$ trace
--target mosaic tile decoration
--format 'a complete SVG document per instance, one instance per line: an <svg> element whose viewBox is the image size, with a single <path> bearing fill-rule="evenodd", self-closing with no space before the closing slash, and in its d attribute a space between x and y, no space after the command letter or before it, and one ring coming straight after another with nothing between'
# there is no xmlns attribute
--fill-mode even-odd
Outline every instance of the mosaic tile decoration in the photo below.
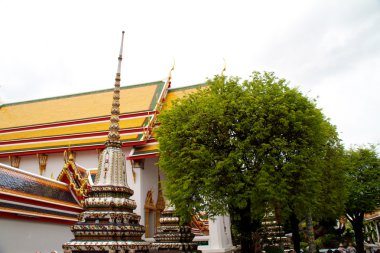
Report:
<svg viewBox="0 0 380 253"><path fill-rule="evenodd" d="M4 167L0 167L0 191L5 190L9 190L13 191L18 192L22 195L23 194L40 196L44 198L48 198L65 202L68 202L72 204L78 204L72 195L67 186L37 177L27 174L21 173L15 170L9 169Z"/></svg>

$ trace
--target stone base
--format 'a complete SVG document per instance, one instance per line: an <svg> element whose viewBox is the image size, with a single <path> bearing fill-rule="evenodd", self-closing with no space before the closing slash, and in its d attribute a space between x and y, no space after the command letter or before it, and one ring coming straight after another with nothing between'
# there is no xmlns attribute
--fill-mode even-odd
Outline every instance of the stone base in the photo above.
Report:
<svg viewBox="0 0 380 253"><path fill-rule="evenodd" d="M202 251L198 250L187 250L171 249L160 249L158 250L154 249L152 250L153 249L149 250L149 253L202 253Z"/></svg>
<svg viewBox="0 0 380 253"><path fill-rule="evenodd" d="M191 243L172 242L154 242L156 243L152 243L150 249L152 250L156 250L160 252L164 252L174 250L172 251L185 252L197 252L197 246L199 246L195 243L189 242Z"/></svg>
<svg viewBox="0 0 380 253"><path fill-rule="evenodd" d="M201 246L197 247L203 252L201 253L229 253L240 252L240 249L234 246L227 248L222 248L212 249L208 247L210 246Z"/></svg>
<svg viewBox="0 0 380 253"><path fill-rule="evenodd" d="M77 241L73 240L73 241L66 243L62 246L64 253L77 253L81 252L86 253L92 252L116 253L116 252L121 253L147 253L149 250L149 243L144 242L126 241Z"/></svg>

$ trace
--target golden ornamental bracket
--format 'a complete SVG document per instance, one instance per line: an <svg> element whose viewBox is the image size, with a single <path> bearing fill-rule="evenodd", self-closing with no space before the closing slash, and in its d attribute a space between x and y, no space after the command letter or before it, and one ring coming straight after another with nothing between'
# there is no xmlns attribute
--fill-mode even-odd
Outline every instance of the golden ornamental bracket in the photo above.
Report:
<svg viewBox="0 0 380 253"><path fill-rule="evenodd" d="M15 168L19 168L20 167L21 157L19 156L9 156L10 165Z"/></svg>
<svg viewBox="0 0 380 253"><path fill-rule="evenodd" d="M43 175L45 173L47 165L48 155L46 154L37 154L37 156L39 164L40 175Z"/></svg>

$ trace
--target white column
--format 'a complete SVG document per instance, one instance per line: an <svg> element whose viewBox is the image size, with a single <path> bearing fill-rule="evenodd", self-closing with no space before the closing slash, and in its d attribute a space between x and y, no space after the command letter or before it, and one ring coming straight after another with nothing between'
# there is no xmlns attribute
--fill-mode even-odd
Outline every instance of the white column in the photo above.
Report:
<svg viewBox="0 0 380 253"><path fill-rule="evenodd" d="M217 216L213 218L215 220L209 219L209 246L207 247L202 248L203 253L204 252L211 253L226 252L230 252L233 248L231 236L230 224L230 220L229 216Z"/></svg>

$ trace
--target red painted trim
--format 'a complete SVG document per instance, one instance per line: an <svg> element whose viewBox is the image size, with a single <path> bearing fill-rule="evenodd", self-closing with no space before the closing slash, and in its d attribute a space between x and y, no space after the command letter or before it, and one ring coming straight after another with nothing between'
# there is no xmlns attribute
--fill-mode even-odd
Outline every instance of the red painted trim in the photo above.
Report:
<svg viewBox="0 0 380 253"><path fill-rule="evenodd" d="M74 225L76 222L73 221L56 219L43 217L31 217L17 214L4 212L0 212L1 214L0 218L10 219L21 220L34 221L36 222L53 223L65 225Z"/></svg>
<svg viewBox="0 0 380 253"><path fill-rule="evenodd" d="M158 145L158 141L156 139L152 138L148 140L147 143L157 143Z"/></svg>
<svg viewBox="0 0 380 253"><path fill-rule="evenodd" d="M139 155L135 156L127 157L127 160L138 160L142 159L147 158L158 156L159 156L159 153L155 153L153 154Z"/></svg>
<svg viewBox="0 0 380 253"><path fill-rule="evenodd" d="M73 139L87 137L107 136L108 132L109 131L103 131L101 132L97 132L87 133L77 134L65 135L49 137L34 138L28 139L22 139L6 141L0 141L0 145L23 143L40 142L45 141L60 140L69 139L67 138ZM137 134L142 133L144 129L145 128L141 127L140 128L124 129L119 131L120 133L121 134L137 132Z"/></svg>
<svg viewBox="0 0 380 253"><path fill-rule="evenodd" d="M40 153L60 153L65 151L66 149L67 151L67 147L63 148L58 148L54 149L54 148L44 150L44 149L35 150L31 151L26 151L14 152L10 153L0 154L0 157L6 157L14 155L22 156L39 154ZM103 144L99 144L97 145L85 146L79 147L75 147L71 146L70 149L74 151L91 150L96 150L97 148L101 148L101 149L105 148L105 145Z"/></svg>
<svg viewBox="0 0 380 253"><path fill-rule="evenodd" d="M65 147L63 148L55 148L57 149L52 148L44 150L45 149L41 149L30 151L24 151L8 153L4 153L0 154L0 158L2 157L6 157L14 155L22 156L39 154L40 153L59 153L63 152L68 149ZM95 145L84 146L80 146L74 147L76 146L71 146L70 149L74 151L80 151L89 150L104 149L106 145L102 144L97 144ZM144 140L140 141L136 141L126 142L122 144L123 147L127 147L146 144L148 140Z"/></svg>
<svg viewBox="0 0 380 253"><path fill-rule="evenodd" d="M66 126L78 124L89 123L104 121L109 121L110 117L111 116L103 116L101 117L93 118L77 120L66 121L64 122L60 122L41 124L30 126L25 126L10 128L0 129L0 133L4 133L21 131L38 129L43 128L57 127L62 126ZM156 111L147 111L145 112L139 112L133 113L123 114L118 117L121 119L134 117L143 116L147 116L156 114Z"/></svg>
<svg viewBox="0 0 380 253"><path fill-rule="evenodd" d="M37 199L31 199L25 198L21 196L13 196L5 194L4 195L1 191L0 193L0 199L5 200L17 202L26 204L35 205L41 207L45 207L52 208L60 210L70 211L72 212L79 213L83 210L82 209L78 209L81 207L79 205L78 208L74 208L51 203L47 203L42 201L40 201Z"/></svg>

